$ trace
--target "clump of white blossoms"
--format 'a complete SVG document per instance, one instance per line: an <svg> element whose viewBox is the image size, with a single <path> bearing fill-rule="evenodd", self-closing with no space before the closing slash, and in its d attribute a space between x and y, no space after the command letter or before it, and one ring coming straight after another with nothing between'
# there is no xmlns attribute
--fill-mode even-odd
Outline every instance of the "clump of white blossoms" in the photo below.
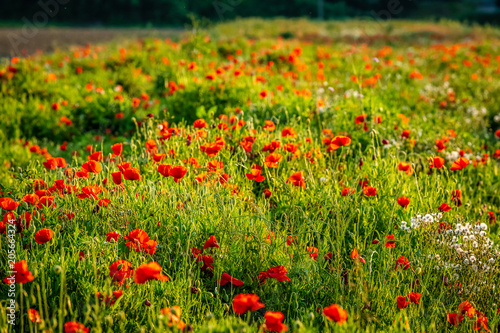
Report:
<svg viewBox="0 0 500 333"><path fill-rule="evenodd" d="M443 213L431 213L433 214L419 215L411 218L410 224L402 220L400 228L405 231L420 239L425 239L426 245L427 258L433 261L433 268L447 272L454 281L461 286L462 291L466 294L474 294L497 291L500 280L500 254L499 247L489 237L487 232L488 226L484 223L464 223L460 221L453 224L443 221Z"/></svg>
<svg viewBox="0 0 500 333"><path fill-rule="evenodd" d="M410 225L408 225L406 221L401 221L401 227L400 225L401 230L410 232L413 229L418 229L418 228L432 225L437 222L439 222L442 218L443 217L442 213L431 213L433 214L419 215L421 214L414 216L416 217L412 217L410 221Z"/></svg>

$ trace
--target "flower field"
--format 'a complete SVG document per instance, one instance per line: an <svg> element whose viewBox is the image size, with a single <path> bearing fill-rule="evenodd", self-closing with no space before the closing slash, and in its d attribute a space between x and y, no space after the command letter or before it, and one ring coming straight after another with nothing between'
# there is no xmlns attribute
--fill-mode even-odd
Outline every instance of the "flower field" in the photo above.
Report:
<svg viewBox="0 0 500 333"><path fill-rule="evenodd" d="M175 40L145 39L81 47L23 58L4 59L0 67L0 243L0 332L362 332L497 332L500 328L500 261L498 217L500 213L500 31L491 28L466 26L451 22L325 22L247 19L194 30Z"/></svg>

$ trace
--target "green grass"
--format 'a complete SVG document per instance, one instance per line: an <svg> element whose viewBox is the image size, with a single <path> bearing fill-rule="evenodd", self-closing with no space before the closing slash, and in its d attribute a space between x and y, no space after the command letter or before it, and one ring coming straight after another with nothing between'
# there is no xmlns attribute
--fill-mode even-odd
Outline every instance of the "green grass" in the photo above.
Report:
<svg viewBox="0 0 500 333"><path fill-rule="evenodd" d="M499 230L495 217L499 211L498 152L500 145L494 133L499 127L498 32L491 28L467 27L452 23L396 22L373 31L379 38L357 37L355 21L318 23L301 20L287 21L290 39L277 39L284 33L282 21L243 20L200 31L177 44L156 40L92 47L85 58L66 51L19 61L15 75L3 71L0 95L2 124L0 154L3 158L1 196L21 202L14 212L19 227L15 237L16 261L26 260L34 280L16 284L16 326L8 325L3 297L0 315L1 332L62 332L66 322L79 322L94 332L165 332L170 316L161 314L161 309L178 306L182 309L181 320L198 332L252 332L264 323L266 311L281 312L290 332L414 332L471 331L475 321L487 318L490 331L498 330ZM118 285L109 275L111 265L118 260L127 260L135 270L145 263L158 262L169 281L134 282L134 275ZM157 245L154 253L129 249L123 236L142 228ZM257 294L266 307L240 316L231 307L235 295ZM114 183L112 173L119 171L119 162L128 162L140 172L141 180L124 180L122 186ZM459 312L459 304L468 300L477 311L455 328L447 320L447 314ZM55 206L22 203L23 196L37 192L33 183L41 178L50 192L38 192L41 202L53 198ZM101 170L82 179L75 176L92 157L89 152L102 151ZM267 280L260 284L259 274L277 266L285 266L290 281ZM322 314L322 309L336 303L347 312L347 322L340 325ZM159 164L186 167L187 171L179 183L157 171ZM283 156L277 168L267 166L265 146L275 140L282 142L275 152ZM112 307L98 301L96 293L124 292ZM396 297L420 292L419 304L412 303L400 310ZM426 32L453 32L440 48ZM68 166L49 170L42 164L54 157L63 157ZM244 282L244 286L218 285L223 272ZM213 258L213 269L191 255L193 247ZM226 142L213 157L201 148L222 138ZM38 245L34 235L42 229L53 230L52 240ZM262 166L263 182L247 179L253 164ZM433 220L417 228L411 218L435 213ZM450 170L461 153L471 163L461 170ZM429 158L440 156L446 161L443 169L429 168ZM302 170L305 187L295 186L288 178ZM350 143L335 149L329 142L348 135ZM221 248L201 249L212 234ZM111 144L124 143L121 157L112 156ZM0 254L7 259L9 240L2 235ZM469 222L475 241L466 232L449 234ZM27 309L37 309L41 323L29 321ZM201 130L192 126L197 118L204 118L209 126ZM401 256L408 258L409 269L395 269ZM344 36L336 42L323 38L334 31ZM117 242L106 240L106 234L115 231L121 234ZM396 202L401 196L411 199L406 210ZM19 218L26 211L33 215L29 226ZM272 132L262 128L268 119L277 126ZM443 202L451 207L435 222ZM2 259L0 274L7 277L8 263ZM364 186L376 188L376 196L364 194ZM283 136L284 127L293 129L297 136ZM451 198L457 189L461 191L461 204ZM399 171L402 162L411 164L410 172ZM48 152L29 152L35 143ZM154 152L166 155L160 163L154 161ZM211 161L222 163L222 168L210 169ZM5 296L10 286L1 284L0 293ZM60 124L62 115L71 120L71 125ZM247 152L242 146L251 139L254 143ZM436 140L442 140L446 148L439 152ZM236 77L233 72L243 64L242 75ZM107 207L98 204L103 198L111 201ZM416 227L405 231L403 220ZM385 246L393 234L395 247ZM220 68L213 81L205 78ZM44 82L50 72L58 79ZM404 39L408 35L419 36L417 41ZM52 110L52 103L60 103L58 110ZM467 35L472 39L456 45ZM198 70L187 68L194 61Z"/></svg>

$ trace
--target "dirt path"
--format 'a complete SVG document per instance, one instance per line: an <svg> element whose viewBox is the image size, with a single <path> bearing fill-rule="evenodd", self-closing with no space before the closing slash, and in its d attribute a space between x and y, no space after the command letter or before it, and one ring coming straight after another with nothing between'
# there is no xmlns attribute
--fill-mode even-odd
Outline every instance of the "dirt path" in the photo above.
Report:
<svg viewBox="0 0 500 333"><path fill-rule="evenodd" d="M18 56L23 54L30 54L40 50L44 52L51 52L59 48L63 48L74 45L82 45L107 42L114 40L151 37L166 38L174 38L182 35L183 29L149 29L127 28L46 28L35 31L19 28L0 28L0 57Z"/></svg>

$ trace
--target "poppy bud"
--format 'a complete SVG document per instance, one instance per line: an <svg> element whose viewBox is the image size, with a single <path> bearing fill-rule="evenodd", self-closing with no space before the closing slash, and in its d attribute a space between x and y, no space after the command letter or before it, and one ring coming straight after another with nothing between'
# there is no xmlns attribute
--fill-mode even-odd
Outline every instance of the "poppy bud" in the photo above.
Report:
<svg viewBox="0 0 500 333"><path fill-rule="evenodd" d="M187 141L186 139L186 146L190 146L191 142L192 141L188 139Z"/></svg>
<svg viewBox="0 0 500 333"><path fill-rule="evenodd" d="M296 331L301 330L304 326L303 324L300 320L296 320L294 323L294 331Z"/></svg>
<svg viewBox="0 0 500 333"><path fill-rule="evenodd" d="M192 286L191 289L191 293L194 294L198 293L199 292L198 288L197 288L194 286Z"/></svg>
<svg viewBox="0 0 500 333"><path fill-rule="evenodd" d="M147 307L151 306L151 304L149 300L146 300L144 303L144 305L149 306Z"/></svg>
<svg viewBox="0 0 500 333"><path fill-rule="evenodd" d="M382 142L382 144L386 145L390 143L389 142L387 139L383 139Z"/></svg>
<svg viewBox="0 0 500 333"><path fill-rule="evenodd" d="M53 268L53 269L56 274L60 274L62 271L62 270L61 266L57 265L56 264Z"/></svg>

